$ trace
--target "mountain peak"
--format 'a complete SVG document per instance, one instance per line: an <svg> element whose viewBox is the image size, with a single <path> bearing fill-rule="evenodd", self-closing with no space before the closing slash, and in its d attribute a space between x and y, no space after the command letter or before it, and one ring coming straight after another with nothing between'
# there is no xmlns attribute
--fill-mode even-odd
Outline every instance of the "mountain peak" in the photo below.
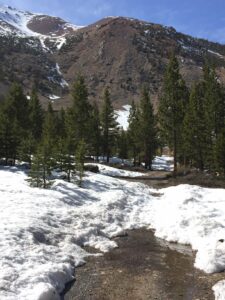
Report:
<svg viewBox="0 0 225 300"><path fill-rule="evenodd" d="M41 35L53 37L56 36L63 36L76 30L80 27L67 22L58 17L48 16L44 14L36 13L32 13L28 11L22 11L7 5L2 5L0 8L0 35L8 35L12 34L23 37L30 36L37 36Z"/></svg>

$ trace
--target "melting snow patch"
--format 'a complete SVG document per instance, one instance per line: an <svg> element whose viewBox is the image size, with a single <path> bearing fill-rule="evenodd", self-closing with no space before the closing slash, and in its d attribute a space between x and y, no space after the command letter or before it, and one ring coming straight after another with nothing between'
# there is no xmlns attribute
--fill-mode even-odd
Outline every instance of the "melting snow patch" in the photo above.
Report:
<svg viewBox="0 0 225 300"><path fill-rule="evenodd" d="M66 38L64 37L60 38L58 38L57 41L56 46L59 51L65 43L66 45Z"/></svg>
<svg viewBox="0 0 225 300"><path fill-rule="evenodd" d="M74 267L82 264L85 258L89 254L82 249L83 245L94 247L104 252L116 247L118 245L111 238L127 230L142 227L155 229L156 236L174 242L189 244L197 251L195 266L207 272L218 272L225 269L225 190L202 188L197 186L183 185L158 190L152 189L140 183L128 182L99 174L87 173L84 180L82 189L71 183L56 179L51 190L46 190L29 187L26 174L15 168L9 169L5 168L0 170L0 197L1 201L0 220L0 299L8 300L21 299L25 300L52 299L59 299L59 294L64 288L65 283L73 278ZM224 285L224 281L214 286L215 294L220 295ZM218 295L218 299L225 299Z"/></svg>
<svg viewBox="0 0 225 300"><path fill-rule="evenodd" d="M153 159L152 166L152 170L165 171L173 171L173 165L174 161L173 157L163 155L161 156L157 156Z"/></svg>
<svg viewBox="0 0 225 300"><path fill-rule="evenodd" d="M50 95L47 97L51 100L56 100L60 99L60 97L56 95Z"/></svg>
<svg viewBox="0 0 225 300"><path fill-rule="evenodd" d="M131 106L129 105L124 105L123 108L123 110L119 110L115 111L115 112L117 116L117 121L121 127L125 130L127 130L129 125L128 122L129 114Z"/></svg>
<svg viewBox="0 0 225 300"><path fill-rule="evenodd" d="M139 172L130 171L116 168L100 164L92 163L88 163L88 165L91 165L98 166L99 172L104 175L120 177L136 177L145 176L146 174Z"/></svg>
<svg viewBox="0 0 225 300"><path fill-rule="evenodd" d="M221 58L223 58L223 56L217 52L211 51L213 50L208 50L208 52L217 56Z"/></svg>
<svg viewBox="0 0 225 300"><path fill-rule="evenodd" d="M63 87L69 86L69 85L66 81L65 79L61 78L60 86L61 85ZM56 69L58 74L62 77L63 75L62 74L59 66L57 62L56 64Z"/></svg>
<svg viewBox="0 0 225 300"><path fill-rule="evenodd" d="M213 290L215 295L215 300L225 300L225 280L223 280L219 282L213 286Z"/></svg>

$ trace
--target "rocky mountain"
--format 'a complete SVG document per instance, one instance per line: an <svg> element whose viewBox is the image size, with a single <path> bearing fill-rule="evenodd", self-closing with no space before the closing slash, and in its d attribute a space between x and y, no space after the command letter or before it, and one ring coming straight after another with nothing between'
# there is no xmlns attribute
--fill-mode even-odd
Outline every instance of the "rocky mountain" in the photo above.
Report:
<svg viewBox="0 0 225 300"><path fill-rule="evenodd" d="M0 53L1 64L0 69L0 94L4 95L10 85L14 81L20 81L28 95L33 85L37 87L43 106L52 100L56 109L62 106L68 106L70 102L69 91L74 80L79 73L84 75L89 88L90 99L100 101L103 90L106 85L110 87L113 103L116 108L129 104L132 100L139 101L141 86L147 83L151 92L153 101L156 105L162 84L163 74L171 52L175 51L178 57L182 73L188 85L202 76L202 66L206 58L215 64L219 79L225 83L225 46L189 36L178 32L173 28L138 20L121 17L113 17L105 18L91 25L84 27L79 27L65 21L60 18L20 11L7 6L0 7L0 40L1 44Z"/></svg>

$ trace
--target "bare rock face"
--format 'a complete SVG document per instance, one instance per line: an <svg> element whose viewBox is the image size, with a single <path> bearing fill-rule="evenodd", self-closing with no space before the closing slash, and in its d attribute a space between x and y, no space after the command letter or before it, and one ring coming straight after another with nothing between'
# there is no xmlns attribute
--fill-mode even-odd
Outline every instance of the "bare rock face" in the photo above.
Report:
<svg viewBox="0 0 225 300"><path fill-rule="evenodd" d="M71 100L69 94L73 82L78 74L84 75L89 89L90 99L100 103L103 91L106 86L110 87L112 100L116 109L129 103L133 100L139 101L141 88L145 84L149 87L153 103L157 109L158 99L162 85L163 75L171 52L175 52L179 60L181 72L189 87L196 80L200 79L202 75L202 67L206 58L216 66L219 79L225 84L225 46L217 43L212 43L202 39L198 39L179 33L173 28L129 18L117 17L106 18L86 27L79 28L59 18L18 11L9 7L5 10L0 8L0 23L5 25L0 31L0 40L1 44L0 55L1 62L0 71L0 96L3 95L13 81L20 81L28 94L34 84L37 88L44 106L52 100L56 109L70 105Z"/></svg>

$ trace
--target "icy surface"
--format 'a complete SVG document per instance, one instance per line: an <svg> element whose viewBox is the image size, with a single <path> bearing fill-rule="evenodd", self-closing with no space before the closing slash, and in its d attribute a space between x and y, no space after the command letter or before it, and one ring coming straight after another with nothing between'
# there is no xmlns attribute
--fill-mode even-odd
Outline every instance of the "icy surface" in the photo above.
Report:
<svg viewBox="0 0 225 300"><path fill-rule="evenodd" d="M127 130L129 125L128 122L129 114L131 106L129 105L124 105L122 110L119 110L115 111L115 112L117 116L117 121L121 127L125 130Z"/></svg>
<svg viewBox="0 0 225 300"><path fill-rule="evenodd" d="M0 206L0 299L11 300L19 299L28 300L59 299L59 292L63 290L65 283L72 279L75 266L82 264L88 253L83 250L81 246L85 245L93 247L103 252L108 251L117 246L115 241L109 239L129 229L140 228L154 228L156 236L167 240L191 245L197 252L195 266L209 273L225 270L225 189L207 189L196 186L182 185L159 190L151 189L140 183L128 182L99 174L87 173L82 188L78 188L75 184L66 182L62 180L56 180L51 190L36 189L29 187L26 180L27 176L17 168L5 169L0 169ZM214 289L218 295L225 284L220 282Z"/></svg>

